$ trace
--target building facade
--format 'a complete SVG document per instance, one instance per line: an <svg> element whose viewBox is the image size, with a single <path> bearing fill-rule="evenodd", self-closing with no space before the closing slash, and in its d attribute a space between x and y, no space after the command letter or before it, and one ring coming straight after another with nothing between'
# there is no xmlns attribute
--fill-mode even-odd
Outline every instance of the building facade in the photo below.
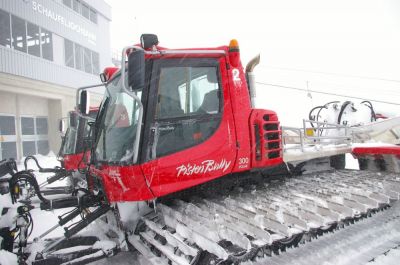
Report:
<svg viewBox="0 0 400 265"><path fill-rule="evenodd" d="M12 157L19 159L28 155L49 153L49 151L58 152L61 140L58 130L58 120L66 116L69 110L73 109L75 105L75 94L78 87L100 83L99 74L104 67L111 65L110 33L109 26L111 19L111 7L102 0L0 0L0 159ZM100 94L95 99L95 104L100 100Z"/></svg>

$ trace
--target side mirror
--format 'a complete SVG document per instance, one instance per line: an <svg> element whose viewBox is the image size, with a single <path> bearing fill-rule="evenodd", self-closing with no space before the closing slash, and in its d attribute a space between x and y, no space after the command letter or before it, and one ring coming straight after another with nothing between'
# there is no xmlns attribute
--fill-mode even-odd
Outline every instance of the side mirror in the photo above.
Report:
<svg viewBox="0 0 400 265"><path fill-rule="evenodd" d="M83 90L80 95L79 108L80 113L84 115L88 115L89 114L90 98L90 94L87 90Z"/></svg>
<svg viewBox="0 0 400 265"><path fill-rule="evenodd" d="M100 79L102 83L106 83L107 82L107 78L105 73L101 73L100 75Z"/></svg>
<svg viewBox="0 0 400 265"><path fill-rule="evenodd" d="M78 117L76 112L70 112L69 119L69 126L73 128L76 128L77 126L77 119Z"/></svg>
<svg viewBox="0 0 400 265"><path fill-rule="evenodd" d="M144 87L145 79L145 54L143 50L134 50L129 54L128 59L128 86L133 90L139 90L143 88Z"/></svg>
<svg viewBox="0 0 400 265"><path fill-rule="evenodd" d="M64 133L65 131L65 123L63 119L60 119L59 122L59 131L60 133Z"/></svg>
<svg viewBox="0 0 400 265"><path fill-rule="evenodd" d="M142 34L140 39L142 48L146 50L153 47L154 46L158 45L159 42L158 39L157 35L153 34Z"/></svg>
<svg viewBox="0 0 400 265"><path fill-rule="evenodd" d="M65 131L65 123L63 119L59 119L61 120L58 120L58 130L60 133L64 133Z"/></svg>

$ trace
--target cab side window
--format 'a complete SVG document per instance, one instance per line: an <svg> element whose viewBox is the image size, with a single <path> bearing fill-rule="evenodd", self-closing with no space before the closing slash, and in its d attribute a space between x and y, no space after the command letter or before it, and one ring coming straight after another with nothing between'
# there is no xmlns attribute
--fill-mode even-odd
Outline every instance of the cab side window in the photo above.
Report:
<svg viewBox="0 0 400 265"><path fill-rule="evenodd" d="M173 153L201 143L211 136L218 128L221 118L221 108L222 102L220 85L218 76L220 70L215 62L212 66L193 66L182 64L178 66L172 65L161 66L159 72L159 77L157 85L157 94L153 127L154 129L154 144L151 152L150 159L152 159Z"/></svg>
<svg viewBox="0 0 400 265"><path fill-rule="evenodd" d="M219 85L217 79L217 67L167 67L161 69L158 87L157 119L173 118L207 113L214 114L219 112L219 97L218 93L219 89Z"/></svg>

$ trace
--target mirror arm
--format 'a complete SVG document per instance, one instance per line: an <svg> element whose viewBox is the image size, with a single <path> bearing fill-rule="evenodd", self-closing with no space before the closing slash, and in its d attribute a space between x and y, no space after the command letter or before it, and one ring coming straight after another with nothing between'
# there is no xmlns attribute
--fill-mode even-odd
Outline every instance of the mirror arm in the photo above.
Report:
<svg viewBox="0 0 400 265"><path fill-rule="evenodd" d="M122 86L125 92L130 96L138 103L139 109L138 125L136 129L136 135L133 148L133 163L137 163L139 145L140 135L142 125L143 109L143 105L139 97L136 96L132 91L127 88L125 79L126 77L126 55L128 50L131 49L144 50L140 47L136 46L128 46L123 48L121 59L121 74Z"/></svg>
<svg viewBox="0 0 400 265"><path fill-rule="evenodd" d="M75 106L78 116L84 118L87 116L85 114L84 116L81 112L80 114L79 107L80 95L81 91L91 88L99 87L104 86L106 85L104 84L96 84L98 85L94 85L79 87L76 91L76 106Z"/></svg>

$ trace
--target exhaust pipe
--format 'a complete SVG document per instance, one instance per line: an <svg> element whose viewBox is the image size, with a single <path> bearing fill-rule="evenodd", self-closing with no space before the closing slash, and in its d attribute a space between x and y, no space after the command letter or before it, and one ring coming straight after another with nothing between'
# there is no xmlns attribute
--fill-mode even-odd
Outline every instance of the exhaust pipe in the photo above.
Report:
<svg viewBox="0 0 400 265"><path fill-rule="evenodd" d="M255 108L256 91L255 80L255 75L253 72L254 68L259 64L260 60L260 54L259 54L250 60L246 67L246 75L248 84L251 103L252 108Z"/></svg>

